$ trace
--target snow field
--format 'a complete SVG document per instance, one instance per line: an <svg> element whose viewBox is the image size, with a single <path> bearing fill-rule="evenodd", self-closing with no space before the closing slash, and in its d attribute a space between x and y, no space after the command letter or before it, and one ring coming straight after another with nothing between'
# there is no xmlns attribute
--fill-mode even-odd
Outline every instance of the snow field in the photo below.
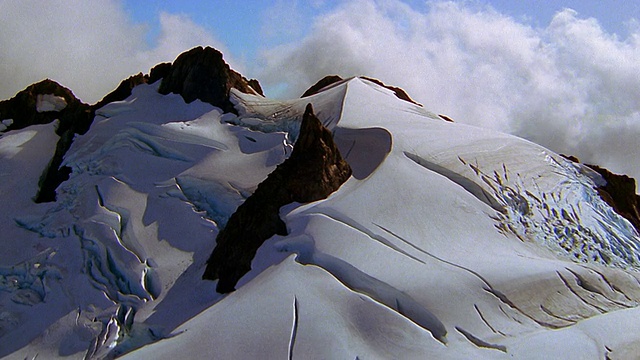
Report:
<svg viewBox="0 0 640 360"><path fill-rule="evenodd" d="M511 136L444 121L420 107L397 99L390 90L356 77L334 85L311 97L276 102L233 91L232 99L241 115L225 114L200 100L186 105L178 95L159 96L154 85L139 85L128 99L99 108L92 129L76 139L63 164L72 168L71 178L58 189L58 203L33 204L37 180L57 142L52 123L6 133L0 137L2 192L0 287L0 357L107 358L127 353L123 358L418 358L551 358L555 356L583 358L632 355L638 333L635 321L640 291L637 269L638 233L596 196L593 186L603 179L535 144ZM343 156L352 166L355 175L327 199L308 204L291 204L280 209L290 235L273 237L263 244L236 292L226 295L215 294L215 283L200 279L219 229L262 180L291 153L304 107L310 102L325 125L331 129Z"/></svg>

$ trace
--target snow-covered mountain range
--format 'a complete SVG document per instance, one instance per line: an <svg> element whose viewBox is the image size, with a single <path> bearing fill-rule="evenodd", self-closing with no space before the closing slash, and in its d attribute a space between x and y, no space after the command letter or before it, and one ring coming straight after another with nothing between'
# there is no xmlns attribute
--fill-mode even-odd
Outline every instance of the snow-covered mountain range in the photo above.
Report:
<svg viewBox="0 0 640 360"><path fill-rule="evenodd" d="M640 352L640 242L635 181L594 166L586 166L521 138L462 124L428 111L400 89L366 77L323 79L300 98L283 101L264 98L257 80L248 80L228 67L214 48L194 48L169 64L160 64L147 75L134 75L96 105L83 104L68 90L49 80L34 85L0 105L0 358L145 359L207 358L224 359L631 359Z"/></svg>

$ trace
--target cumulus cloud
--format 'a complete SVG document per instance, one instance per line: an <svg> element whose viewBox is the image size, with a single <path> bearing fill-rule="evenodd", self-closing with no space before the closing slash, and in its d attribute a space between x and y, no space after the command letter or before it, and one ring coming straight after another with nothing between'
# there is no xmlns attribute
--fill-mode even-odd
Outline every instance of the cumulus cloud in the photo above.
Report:
<svg viewBox="0 0 640 360"><path fill-rule="evenodd" d="M115 87L122 79L139 72L148 72L153 65L165 61L173 61L177 55L189 48L198 45L211 45L223 48L212 36L185 16L165 13L159 14L160 34L152 47L145 40L147 30L144 25L134 23L123 8L120 1L110 0L83 1L79 0L53 0L49 1L27 0L16 1L0 0L0 88L0 99L9 98L30 84L45 78L51 78L72 89L76 95L86 102L95 102Z"/></svg>
<svg viewBox="0 0 640 360"><path fill-rule="evenodd" d="M406 89L412 97L432 111L449 115L457 121L512 133L541 144L557 152L576 155L584 161L604 165L614 171L640 178L638 137L640 130L640 31L632 32L628 38L622 40L604 31L595 19L585 19L569 8L557 13L550 23L543 27L534 27L499 13L489 7L470 7L454 2L430 2L426 11L421 12L399 1L363 1L355 0L337 8L326 16L316 19L310 34L298 43L284 45L263 51L264 73L259 77L267 86L281 90L280 96L297 96L325 74L338 74L345 77L366 74Z"/></svg>
<svg viewBox="0 0 640 360"><path fill-rule="evenodd" d="M273 5L266 8L261 15L261 19L260 34L263 39L269 42L277 42L281 39L287 39L296 38L299 33L303 32L304 26L304 21L298 1L294 0L276 0Z"/></svg>

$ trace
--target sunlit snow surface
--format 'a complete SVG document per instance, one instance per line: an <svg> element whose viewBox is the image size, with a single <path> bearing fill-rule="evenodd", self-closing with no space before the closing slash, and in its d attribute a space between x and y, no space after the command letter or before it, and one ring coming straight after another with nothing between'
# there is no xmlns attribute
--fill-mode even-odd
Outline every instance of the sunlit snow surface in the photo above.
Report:
<svg viewBox="0 0 640 360"><path fill-rule="evenodd" d="M288 101L275 101L233 92L239 117L197 101L186 105L179 95L158 95L156 85L138 85L128 99L99 108L91 129L75 141L64 162L73 170L70 179L59 186L57 203L33 204L39 177L55 148L54 124L7 132L0 137L0 168L2 200L0 270L0 358L109 358L122 354L131 359L222 358L387 359L470 358L627 358L640 351L640 310L639 237L630 224L612 211L598 196L593 187L604 182L598 175L526 140L482 129L446 122L422 108L396 98L392 92L357 77L337 84L314 96ZM280 209L290 235L272 237L259 249L250 272L241 279L236 292L225 296L215 293L215 282L201 280L205 262L214 247L217 231L263 179L292 152L304 107L311 101L319 118L332 130L340 151L353 168L353 176L328 199L309 204L291 204Z"/></svg>

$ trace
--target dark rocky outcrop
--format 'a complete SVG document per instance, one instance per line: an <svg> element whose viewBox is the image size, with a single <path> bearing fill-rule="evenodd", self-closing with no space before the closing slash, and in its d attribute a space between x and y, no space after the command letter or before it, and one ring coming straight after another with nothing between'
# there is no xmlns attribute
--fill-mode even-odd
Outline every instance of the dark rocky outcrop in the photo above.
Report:
<svg viewBox="0 0 640 360"><path fill-rule="evenodd" d="M264 93L262 88L258 80L256 79L249 79L247 83L251 88L253 90L259 95L264 96Z"/></svg>
<svg viewBox="0 0 640 360"><path fill-rule="evenodd" d="M390 90L394 92L394 93L399 99L404 100L419 106L422 106L422 104L418 103L412 99L410 97L404 90L398 87L386 85L381 81L377 79L372 78L363 76L362 78L377 84Z"/></svg>
<svg viewBox="0 0 640 360"><path fill-rule="evenodd" d="M133 88L142 84L152 84L168 75L172 63L160 63L152 68L149 74L144 74L141 72L126 79L121 82L118 87L108 94L92 107L96 110L112 102L118 101L122 101L129 97L132 93Z"/></svg>
<svg viewBox="0 0 640 360"><path fill-rule="evenodd" d="M60 125L56 132L60 137L56 145L56 149L48 165L44 170L38 182L39 188L34 200L36 203L44 202L56 201L56 189L60 184L68 179L72 169L65 167L61 167L65 154L70 148L76 133L81 135L87 132L94 117L94 111L92 107L85 104L85 106L79 107L76 111L67 113L60 120Z"/></svg>
<svg viewBox="0 0 640 360"><path fill-rule="evenodd" d="M112 102L125 100L127 98L132 94L132 89L138 85L150 83L149 76L141 72L124 80L111 92L105 96L97 103L93 106L96 110Z"/></svg>
<svg viewBox="0 0 640 360"><path fill-rule="evenodd" d="M235 88L245 93L263 95L257 80L248 80L238 73L231 69L223 59L222 53L210 47L196 47L178 56L163 79L159 89L160 94L176 93L181 95L187 103L193 102L197 99L209 103L222 109L226 112L236 112L229 98L230 89Z"/></svg>
<svg viewBox="0 0 640 360"><path fill-rule="evenodd" d="M168 75L171 69L172 63L166 62L164 63L160 63L151 68L150 72L148 76L148 83L151 84L155 83L157 81L162 79Z"/></svg>
<svg viewBox="0 0 640 360"><path fill-rule="evenodd" d="M33 199L36 203L50 202L55 201L57 196L56 191L57 187L63 182L69 179L71 172L70 168L65 166L61 167L64 157L64 156L71 146L75 133L73 130L68 130L61 134L56 146L54 154L46 167L43 171L38 182L38 189L36 195Z"/></svg>
<svg viewBox="0 0 640 360"><path fill-rule="evenodd" d="M8 100L0 101L0 120L5 119L13 119L13 123L7 127L7 130L12 130L21 129L33 125L50 123L56 119L60 119L60 125L57 131L59 135L74 123L81 121L87 122L86 117L78 118L75 114L83 113L91 107L82 102L67 88L50 79L46 79L31 85L19 92L12 98ZM62 110L38 111L38 97L43 95L52 95L56 97L64 99L66 104ZM85 128L88 128L88 124L83 124Z"/></svg>
<svg viewBox="0 0 640 360"><path fill-rule="evenodd" d="M307 203L325 198L340 187L351 176L351 170L334 143L331 132L323 126L319 119L314 114L310 103L304 113L299 136L291 156L281 164L258 186L256 190L236 211L229 220L225 228L221 230L216 239L217 244L210 257L203 275L204 279L214 280L218 279L217 292L224 293L233 291L238 280L251 269L251 262L256 252L265 240L277 234L286 235L286 226L279 216L279 211L282 206L294 202Z"/></svg>
<svg viewBox="0 0 640 360"><path fill-rule="evenodd" d="M621 216L628 220L640 234L640 197L636 192L636 180L626 175L615 174L607 169L597 165L583 164L593 170L602 176L606 183L604 186L595 187L601 198ZM577 157L571 155L559 154L563 157L575 163L581 163Z"/></svg>
<svg viewBox="0 0 640 360"><path fill-rule="evenodd" d="M622 175L616 174L604 168L594 165L586 165L601 175L606 180L606 185L597 188L602 199L606 202L620 215L627 219L636 229L640 234L640 197L636 193L636 180L626 175Z"/></svg>
<svg viewBox="0 0 640 360"><path fill-rule="evenodd" d="M328 75L323 78L313 85L302 94L302 98L316 94L320 92L324 88L330 85L338 82L344 79L337 75ZM393 91L398 98L420 106L423 106L412 99L402 88L391 86L385 84L381 81L377 79L369 77L362 76L359 78L364 79L386 88Z"/></svg>
<svg viewBox="0 0 640 360"><path fill-rule="evenodd" d="M442 114L437 115L444 120L448 122L454 122L454 120L447 116Z"/></svg>
<svg viewBox="0 0 640 360"><path fill-rule="evenodd" d="M576 163L580 163L580 160L576 156L563 154L558 154L561 156L568 160L569 160Z"/></svg>
<svg viewBox="0 0 640 360"><path fill-rule="evenodd" d="M75 134L83 134L89 129L94 113L91 106L80 101L70 90L54 81L47 79L31 85L11 99L0 102L0 118L4 119L9 118L13 119L13 123L6 130L15 130L38 124L46 124L58 119L59 123L56 129L56 133L60 138L57 144L56 149L48 165L43 171L39 181L39 187L33 201L41 202L55 201L56 195L55 190L59 184L67 179L70 173L69 169L60 169L64 155L70 147ZM56 101L64 100L57 109L43 108L42 104L38 105L38 99L50 95L57 97Z"/></svg>
<svg viewBox="0 0 640 360"><path fill-rule="evenodd" d="M323 78L313 85L302 94L302 98L310 96L316 94L325 87L343 80L343 78L337 75L328 75Z"/></svg>

